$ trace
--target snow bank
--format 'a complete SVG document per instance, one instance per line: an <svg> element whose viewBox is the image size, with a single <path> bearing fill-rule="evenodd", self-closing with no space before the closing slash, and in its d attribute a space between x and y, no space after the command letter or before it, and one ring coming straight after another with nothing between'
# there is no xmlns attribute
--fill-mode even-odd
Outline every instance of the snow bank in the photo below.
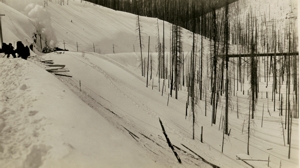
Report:
<svg viewBox="0 0 300 168"><path fill-rule="evenodd" d="M11 43L13 44L18 41L22 41L25 45L29 45L33 42L32 38L32 34L36 31L36 29L32 22L29 18L19 11L3 3L0 3L0 12L6 15L1 18L2 23L3 39L4 43Z"/></svg>
<svg viewBox="0 0 300 168"><path fill-rule="evenodd" d="M134 142L123 134L86 104L79 99L71 90L51 74L33 63L19 59L0 59L1 69L0 68L1 91L0 96L1 100L0 105L0 165L5 168L20 167L28 168L47 167L59 167L63 168L70 167L138 167L142 165L149 167L157 166Z"/></svg>

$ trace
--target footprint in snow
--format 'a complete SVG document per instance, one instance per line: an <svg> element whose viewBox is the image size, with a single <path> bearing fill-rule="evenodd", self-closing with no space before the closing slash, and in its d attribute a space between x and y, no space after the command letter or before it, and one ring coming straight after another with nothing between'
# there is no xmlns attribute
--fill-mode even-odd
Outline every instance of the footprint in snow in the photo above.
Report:
<svg viewBox="0 0 300 168"><path fill-rule="evenodd" d="M24 91L24 89L25 91L28 87L24 84L19 88Z"/></svg>
<svg viewBox="0 0 300 168"><path fill-rule="evenodd" d="M30 111L28 115L29 116L33 116L37 114L39 112L37 111Z"/></svg>

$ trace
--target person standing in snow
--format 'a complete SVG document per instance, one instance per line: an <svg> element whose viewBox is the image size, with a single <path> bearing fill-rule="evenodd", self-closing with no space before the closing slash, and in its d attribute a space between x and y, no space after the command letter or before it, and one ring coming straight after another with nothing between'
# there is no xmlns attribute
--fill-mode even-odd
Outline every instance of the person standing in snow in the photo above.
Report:
<svg viewBox="0 0 300 168"><path fill-rule="evenodd" d="M17 44L17 48L14 52L18 54L18 57L22 57L21 58L26 60L28 57L29 55L30 57L30 51L27 45L26 48L23 43L20 41L18 41Z"/></svg>
<svg viewBox="0 0 300 168"><path fill-rule="evenodd" d="M7 49L7 57L8 59L11 53L13 57L16 58L15 51L14 53L14 48L10 42Z"/></svg>

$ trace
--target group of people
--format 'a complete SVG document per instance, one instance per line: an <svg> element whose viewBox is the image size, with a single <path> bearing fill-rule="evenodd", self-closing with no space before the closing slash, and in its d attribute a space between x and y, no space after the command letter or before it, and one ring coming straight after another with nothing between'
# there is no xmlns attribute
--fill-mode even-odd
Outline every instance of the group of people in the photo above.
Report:
<svg viewBox="0 0 300 168"><path fill-rule="evenodd" d="M7 56L7 58L9 58L11 54L13 58L16 58L17 56L22 58L26 60L30 55L30 50L28 46L24 46L24 44L20 41L18 41L16 45L16 49L14 51L14 48L10 42L8 45L5 43L2 44L2 49L0 49L0 53L4 53L5 54L4 57Z"/></svg>

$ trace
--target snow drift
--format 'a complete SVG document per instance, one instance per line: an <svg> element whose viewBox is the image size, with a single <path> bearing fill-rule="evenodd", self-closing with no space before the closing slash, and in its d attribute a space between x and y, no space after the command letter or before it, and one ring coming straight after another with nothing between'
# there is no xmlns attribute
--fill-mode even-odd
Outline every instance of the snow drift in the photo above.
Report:
<svg viewBox="0 0 300 168"><path fill-rule="evenodd" d="M224 153L220 153L222 133L217 126L210 126L210 113L205 117L203 107L204 101L199 102L197 115L196 140L191 140L192 128L191 118L184 116L187 92L185 87L179 94L179 100L169 97L169 106L167 106L168 96L166 91L162 97L158 89L157 79L154 74L154 81L149 88L145 88L145 79L140 76L140 70L138 66L138 43L136 30L136 16L127 13L115 11L85 2L69 1L69 5L62 6L50 1L46 9L50 16L54 33L61 48L65 47L73 51L59 54L53 53L33 58L28 62L18 59L0 59L0 100L0 166L9 167L113 167L209 167L199 156L221 167L243 167L247 166L243 161L236 160L236 156L251 159L264 159L271 158L270 167L295 167L299 166L298 120L293 120L293 129L295 133L292 140L292 159L286 159L287 147L283 145L280 122L280 118L272 112L266 117L263 129L253 123L253 133L251 139L251 156L245 155L247 134L241 130L248 111L248 96L238 92L239 97L240 119L236 119L235 109L230 114L231 137L226 135ZM0 8L6 15L3 19L4 41L26 40L31 41L32 33L36 31L36 23L33 18L40 19L33 11L44 11L39 6L33 5L28 7L28 13L22 13L0 2ZM162 22L152 18L141 17L143 28L143 43L147 44L147 37L151 36L151 52L155 51L157 36L157 21L161 32ZM57 64L66 65L66 69L73 78L57 77L45 71L44 66L40 63L40 59L51 59ZM183 162L179 165L167 144L158 121L159 117L163 121L167 133ZM189 51L191 46L190 32L183 30L183 40L185 51ZM200 127L204 125L204 143L199 143ZM267 162L252 162L254 167L268 167ZM169 41L170 25L166 24L166 41ZM218 108L218 118L222 117L222 108ZM266 98L261 98L258 102L270 102ZM261 118L261 113L256 113L257 118ZM193 150L193 153L187 149L183 145ZM261 119L257 119L253 121L259 123ZM49 18L45 12L43 17ZM155 60L156 53L152 53ZM24 3L22 10L26 7ZM104 55L103 53L113 53Z"/></svg>

